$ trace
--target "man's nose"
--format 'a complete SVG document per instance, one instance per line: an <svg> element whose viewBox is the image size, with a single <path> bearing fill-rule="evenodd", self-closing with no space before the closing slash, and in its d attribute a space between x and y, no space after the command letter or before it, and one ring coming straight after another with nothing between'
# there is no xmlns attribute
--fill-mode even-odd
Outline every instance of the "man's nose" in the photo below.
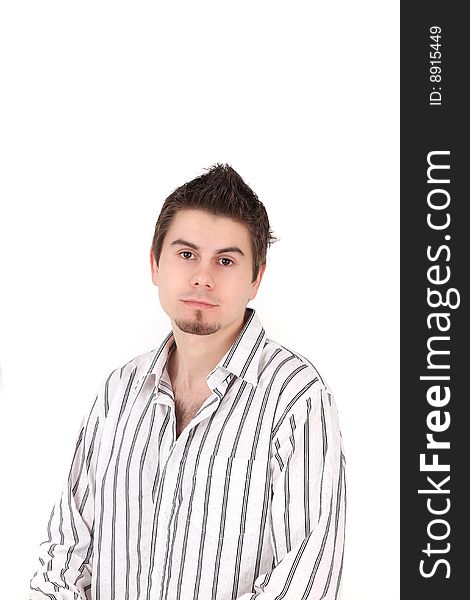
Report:
<svg viewBox="0 0 470 600"><path fill-rule="evenodd" d="M210 268L202 263L200 263L194 273L191 279L191 284L195 287L200 287L213 288L215 284L213 276L211 272Z"/></svg>

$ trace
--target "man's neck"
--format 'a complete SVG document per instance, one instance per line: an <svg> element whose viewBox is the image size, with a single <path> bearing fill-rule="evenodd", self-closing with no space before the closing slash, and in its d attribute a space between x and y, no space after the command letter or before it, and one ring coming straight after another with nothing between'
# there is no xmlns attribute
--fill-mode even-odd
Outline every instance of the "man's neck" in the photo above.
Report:
<svg viewBox="0 0 470 600"><path fill-rule="evenodd" d="M169 374L173 385L177 384L181 388L189 390L200 387L206 383L206 379L209 374L216 366L234 343L245 323L245 315L240 322L234 324L229 330L222 329L211 335L201 335L189 334L182 331L172 322L173 330L176 347L169 359Z"/></svg>

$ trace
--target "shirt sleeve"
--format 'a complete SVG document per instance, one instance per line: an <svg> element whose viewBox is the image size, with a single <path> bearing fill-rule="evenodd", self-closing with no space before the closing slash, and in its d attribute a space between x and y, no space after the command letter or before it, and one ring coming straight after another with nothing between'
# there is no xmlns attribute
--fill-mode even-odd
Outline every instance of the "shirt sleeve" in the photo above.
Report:
<svg viewBox="0 0 470 600"><path fill-rule="evenodd" d="M241 595L238 600L278 600L337 600L340 596L343 561L346 503L345 460L336 407L331 391L324 387L319 387L295 401L291 410L286 409L273 429L272 444L272 469L273 475L271 524L271 536L275 559L272 570L262 574L255 580L253 592Z"/></svg>
<svg viewBox="0 0 470 600"><path fill-rule="evenodd" d="M108 406L110 382L115 372L113 371L99 389L91 408L81 421L68 478L57 501L52 510L47 527L47 539L39 545L39 567L31 579L29 596L29 600L88 600L91 596L91 559L93 548L94 507L96 466L102 429Z"/></svg>

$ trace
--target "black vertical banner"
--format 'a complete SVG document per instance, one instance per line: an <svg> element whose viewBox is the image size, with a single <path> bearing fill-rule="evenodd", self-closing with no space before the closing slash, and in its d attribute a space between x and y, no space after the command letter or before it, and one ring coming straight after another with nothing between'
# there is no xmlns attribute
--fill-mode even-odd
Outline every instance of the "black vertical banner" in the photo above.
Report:
<svg viewBox="0 0 470 600"><path fill-rule="evenodd" d="M469 316L470 241L470 197L467 180L470 171L469 134L470 105L466 97L468 86L469 31L463 3L427 1L401 4L401 388L401 599L447 600L469 596L470 494L470 417L470 339Z"/></svg>

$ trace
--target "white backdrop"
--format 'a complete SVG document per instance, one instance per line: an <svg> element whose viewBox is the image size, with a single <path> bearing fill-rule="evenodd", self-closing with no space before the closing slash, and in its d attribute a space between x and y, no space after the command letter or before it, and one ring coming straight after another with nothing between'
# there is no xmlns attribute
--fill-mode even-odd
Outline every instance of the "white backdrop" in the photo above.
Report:
<svg viewBox="0 0 470 600"><path fill-rule="evenodd" d="M398 149L398 2L240 1L159 2L17 1L2 2L0 17L1 94L0 361L3 377L0 442L2 496L0 562L3 598L24 600L51 509L66 478L81 417L90 408L99 380L134 356L158 346L170 327L151 281L148 255L155 222L162 202L173 189L216 162L230 162L266 205L273 229L281 239L272 247L264 280L254 303L270 337L309 357L335 391L347 456L348 523L342 600L395 600L399 598L398 509L399 414Z"/></svg>

